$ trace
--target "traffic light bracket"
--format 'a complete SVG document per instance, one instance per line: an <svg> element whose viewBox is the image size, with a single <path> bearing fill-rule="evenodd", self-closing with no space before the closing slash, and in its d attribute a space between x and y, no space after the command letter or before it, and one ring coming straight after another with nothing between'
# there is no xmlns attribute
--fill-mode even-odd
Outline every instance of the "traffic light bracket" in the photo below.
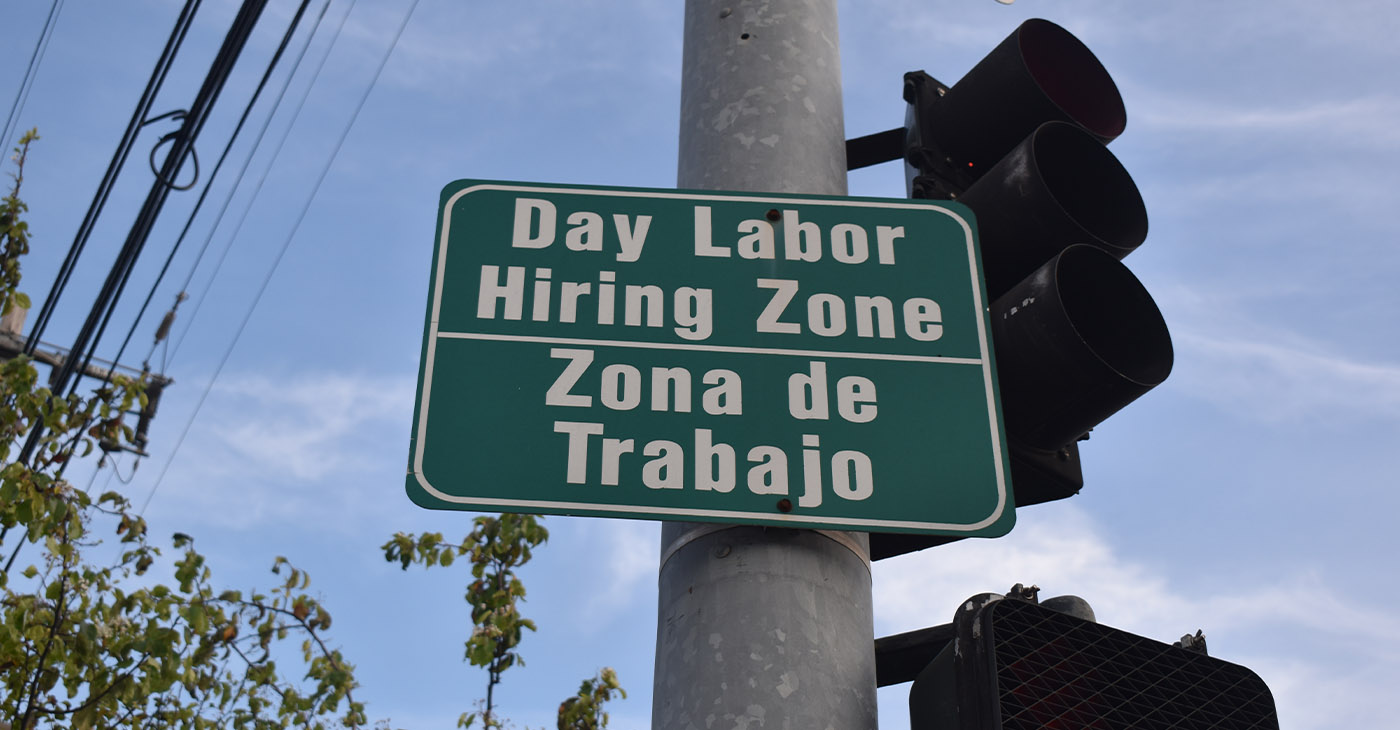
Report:
<svg viewBox="0 0 1400 730"><path fill-rule="evenodd" d="M904 141L904 158L909 174L908 197L919 199L954 200L976 180L969 167L957 164L937 143L922 132L933 115L933 109L948 92L950 88L920 69L904 74L903 97L907 104L906 137Z"/></svg>

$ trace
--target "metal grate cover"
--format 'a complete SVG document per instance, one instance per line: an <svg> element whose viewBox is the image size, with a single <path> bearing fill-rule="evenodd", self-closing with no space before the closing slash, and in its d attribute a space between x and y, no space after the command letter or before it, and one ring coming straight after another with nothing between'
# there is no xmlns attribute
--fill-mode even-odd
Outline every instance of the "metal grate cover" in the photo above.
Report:
<svg viewBox="0 0 1400 730"><path fill-rule="evenodd" d="M992 640L1001 728L1008 730L1231 730L1278 729L1273 697L1261 678L1247 668L1056 612L1028 602L1003 599L983 611L983 629Z"/></svg>

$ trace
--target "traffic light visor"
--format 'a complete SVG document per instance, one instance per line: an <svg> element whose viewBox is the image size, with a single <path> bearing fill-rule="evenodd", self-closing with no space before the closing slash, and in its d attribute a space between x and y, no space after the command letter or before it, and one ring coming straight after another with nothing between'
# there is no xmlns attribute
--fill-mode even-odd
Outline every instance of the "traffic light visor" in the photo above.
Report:
<svg viewBox="0 0 1400 730"><path fill-rule="evenodd" d="M1055 450L1071 442L1167 378L1174 360L1170 335L1160 311L1138 279L1118 259L1094 246L1079 244L1066 249L991 304L994 349L1008 435L1039 449Z"/></svg>
<svg viewBox="0 0 1400 730"><path fill-rule="evenodd" d="M1083 129L1063 122L1050 122L1038 127L957 199L976 213L988 292L995 299L1069 245L1084 243L1096 246L1121 260L1142 244L1148 233L1148 217L1139 190L1116 156Z"/></svg>
<svg viewBox="0 0 1400 730"><path fill-rule="evenodd" d="M1126 113L1119 91L1105 68L1085 45L1062 27L1045 20L1031 19L1022 24L1014 35L1025 67L1047 99L1061 109L1065 117L1088 131L1105 143L1121 135L1126 125Z"/></svg>
<svg viewBox="0 0 1400 730"><path fill-rule="evenodd" d="M1041 125L1051 121L1067 122L1083 129L1104 145L1120 135L1126 126L1126 113L1119 91L1104 67L1086 46L1062 27L1045 20L1034 19L1024 22L945 93L918 78L906 90L906 98L913 106L918 125L917 143L933 149L932 159L943 160L976 178Z"/></svg>

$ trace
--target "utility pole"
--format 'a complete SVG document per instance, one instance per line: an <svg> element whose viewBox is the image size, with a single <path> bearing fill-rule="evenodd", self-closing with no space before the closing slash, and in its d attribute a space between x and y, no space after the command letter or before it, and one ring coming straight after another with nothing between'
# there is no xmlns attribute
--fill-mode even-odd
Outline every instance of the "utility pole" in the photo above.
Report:
<svg viewBox="0 0 1400 730"><path fill-rule="evenodd" d="M658 633L653 693L652 729L759 726L779 728L875 730L876 705L871 582L868 537L860 533L670 522L663 524L659 576ZM836 0L690 0L686 2L678 188L844 195L847 187Z"/></svg>

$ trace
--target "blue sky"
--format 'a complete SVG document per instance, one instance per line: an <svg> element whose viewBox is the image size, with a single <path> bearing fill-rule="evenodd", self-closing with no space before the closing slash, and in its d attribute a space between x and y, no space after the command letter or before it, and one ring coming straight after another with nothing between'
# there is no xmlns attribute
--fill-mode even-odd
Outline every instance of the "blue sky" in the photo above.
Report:
<svg viewBox="0 0 1400 730"><path fill-rule="evenodd" d="M901 74L919 68L951 84L1026 17L1047 17L1082 38L1115 77L1128 107L1128 130L1111 147L1141 188L1152 224L1147 243L1125 261L1154 295L1173 333L1177 363L1169 381L1098 428L1083 449L1086 487L1077 498L1020 511L1014 532L876 563L874 577L877 636L947 622L961 598L1023 582L1088 598L1103 622L1167 641L1204 628L1213 655L1254 668L1274 690L1284 728L1355 727L1386 715L1400 671L1394 454L1400 443L1400 346L1391 290L1400 270L1400 94L1395 90L1400 10L1381 0L1136 3L963 0L926 3L873 0L839 5L847 137L884 130L902 121ZM438 192L456 178L658 187L674 186L680 74L681 4L636 2L421 2L294 237L290 231L408 7L406 1L358 3L256 199L250 195L292 113L279 110L181 306L169 352L158 348L151 362L175 379L152 429L152 458L117 467L158 533L190 532L230 587L265 585L276 554L307 570L336 619L334 637L357 666L371 714L408 727L448 727L484 686L484 676L459 661L467 629L460 571L399 572L376 549L394 531L465 533L469 515L419 510L402 493ZM522 647L528 666L504 684L503 711L523 726L551 725L554 706L600 665L616 666L630 697L613 710L615 728L649 724L658 524L632 521L550 517L551 541L526 572L527 612L541 627ZM24 181L34 239L24 290L42 299L178 11L179 2L66 3L19 123L41 129ZM143 134L44 340L69 344L151 180L143 159L165 126ZM275 1L217 107L198 151L210 168L294 5ZM154 110L188 106L237 3L208 0ZM49 4L29 1L6 7L7 44L0 48L0 101L13 99ZM123 335L195 199L172 195L116 318ZM212 224L217 205L206 205L124 360L139 364ZM851 195L903 196L902 170L886 164L851 174ZM287 97L298 100L346 4L335 0ZM904 688L881 689L881 727L905 727ZM283 244L291 241L226 365L218 366ZM220 202L248 149L248 134L210 196ZM248 201L252 207L216 277L212 269ZM68 472L79 484L94 476L87 464Z"/></svg>

